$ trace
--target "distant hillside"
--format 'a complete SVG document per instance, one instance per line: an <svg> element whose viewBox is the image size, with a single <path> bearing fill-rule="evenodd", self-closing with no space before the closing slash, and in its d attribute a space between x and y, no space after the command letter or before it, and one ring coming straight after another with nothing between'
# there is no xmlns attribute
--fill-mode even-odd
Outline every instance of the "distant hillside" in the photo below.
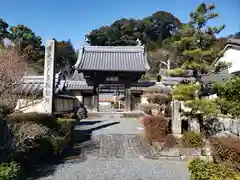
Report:
<svg viewBox="0 0 240 180"><path fill-rule="evenodd" d="M90 45L109 46L118 46L135 45L137 44L136 39L140 39L142 43L147 44L148 49L155 49L160 45L162 41L170 36L175 33L181 24L180 20L169 12L162 11L158 11L150 16L139 20L137 19L123 19L117 20L109 26L104 26L97 29L92 30L86 37L88 38Z"/></svg>

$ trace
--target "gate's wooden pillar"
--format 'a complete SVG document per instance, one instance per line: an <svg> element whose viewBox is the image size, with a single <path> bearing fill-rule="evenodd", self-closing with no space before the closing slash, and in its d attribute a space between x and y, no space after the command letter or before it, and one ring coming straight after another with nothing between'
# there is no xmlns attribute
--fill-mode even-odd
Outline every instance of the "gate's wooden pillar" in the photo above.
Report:
<svg viewBox="0 0 240 180"><path fill-rule="evenodd" d="M98 86L94 86L93 91L94 92L93 99L93 111L97 111L98 113L99 109L99 86L97 85Z"/></svg>
<svg viewBox="0 0 240 180"><path fill-rule="evenodd" d="M131 94L130 87L131 86L127 85L125 87L125 111L129 112L130 110L131 112Z"/></svg>

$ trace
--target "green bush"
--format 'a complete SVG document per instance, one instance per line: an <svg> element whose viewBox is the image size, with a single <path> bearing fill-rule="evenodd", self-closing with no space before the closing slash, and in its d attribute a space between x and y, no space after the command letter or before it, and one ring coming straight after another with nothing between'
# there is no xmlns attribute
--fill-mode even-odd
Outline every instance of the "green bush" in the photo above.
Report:
<svg viewBox="0 0 240 180"><path fill-rule="evenodd" d="M231 100L228 100L224 98L217 98L215 101L215 102L218 106L222 114L227 115L232 115L234 117L239 118L240 116L240 102L236 100L235 101Z"/></svg>
<svg viewBox="0 0 240 180"><path fill-rule="evenodd" d="M57 119L58 127L57 134L55 135L60 136L62 136L70 138L72 137L72 134L74 130L74 122L77 120L73 119L63 119L59 118L61 119Z"/></svg>
<svg viewBox="0 0 240 180"><path fill-rule="evenodd" d="M11 120L16 123L34 123L41 124L48 127L48 128L53 129L57 129L58 127L58 125L56 117L52 115L41 113L32 112L30 113L15 113L10 116L10 120Z"/></svg>
<svg viewBox="0 0 240 180"><path fill-rule="evenodd" d="M56 157L60 157L65 149L66 148L68 147L68 142L69 144L68 138L64 137L56 136L58 137L52 136L54 137L50 137L49 140L52 146L53 153Z"/></svg>
<svg viewBox="0 0 240 180"><path fill-rule="evenodd" d="M13 115L9 116L9 121L12 125L17 127L16 132L14 130L14 139L18 142L18 135L20 138L20 133L25 133L25 129L31 137L35 135L35 139L29 139L29 141L23 142L23 146L19 149L12 151L11 154L7 160L10 160L19 163L24 171L29 171L37 164L41 162L52 160L61 156L64 150L72 145L73 140L73 136L74 124L75 120L67 119L57 119L53 116L45 114L31 113L22 114L24 113L13 114ZM44 128L42 129L50 132L43 135L39 135L39 132L43 132L39 129L39 130L34 129L31 132L31 127L35 125L39 125L39 124L44 126L39 126L39 128ZM22 127L20 132L18 127ZM4 153L1 152L0 155Z"/></svg>
<svg viewBox="0 0 240 180"><path fill-rule="evenodd" d="M185 132L183 133L182 142L183 146L187 148L194 148L203 147L204 145L203 138L201 134L200 133L192 132Z"/></svg>
<svg viewBox="0 0 240 180"><path fill-rule="evenodd" d="M212 100L204 99L193 99L195 100L187 101L185 104L185 106L190 108L192 109L191 112L194 113L201 113L203 115L214 115L218 113L219 111L217 104L213 101Z"/></svg>
<svg viewBox="0 0 240 180"><path fill-rule="evenodd" d="M10 162L12 163L8 163L0 164L0 180L18 180L20 178L21 174L21 170L20 165L14 162Z"/></svg>
<svg viewBox="0 0 240 180"><path fill-rule="evenodd" d="M168 70L166 73L167 76L176 77L184 77L185 75L185 70L180 68L175 68L177 69Z"/></svg>
<svg viewBox="0 0 240 180"><path fill-rule="evenodd" d="M240 77L236 76L233 76L232 78L228 80L224 83L220 84L215 83L214 86L214 90L220 98L217 99L216 102L218 105L220 109L223 114L229 114L235 117L240 117Z"/></svg>
<svg viewBox="0 0 240 180"><path fill-rule="evenodd" d="M52 145L53 151L56 157L57 156L61 156L65 149L72 146L73 142L74 123L77 120L73 119L58 119L57 122L59 124L59 128L56 134L49 139Z"/></svg>
<svg viewBox="0 0 240 180"><path fill-rule="evenodd" d="M233 77L224 83L223 87L224 87L222 91L222 96L228 100L239 101L240 101L240 77L236 76L233 76Z"/></svg>
<svg viewBox="0 0 240 180"><path fill-rule="evenodd" d="M195 84L178 84L176 88L174 88L172 93L174 98L177 100L182 101L187 101L195 99L196 95L196 91L199 89L199 85Z"/></svg>
<svg viewBox="0 0 240 180"><path fill-rule="evenodd" d="M209 162L201 160L198 158L197 158L189 161L188 166L190 173L191 180L240 180L240 174L225 166L221 164L216 164L212 162Z"/></svg>

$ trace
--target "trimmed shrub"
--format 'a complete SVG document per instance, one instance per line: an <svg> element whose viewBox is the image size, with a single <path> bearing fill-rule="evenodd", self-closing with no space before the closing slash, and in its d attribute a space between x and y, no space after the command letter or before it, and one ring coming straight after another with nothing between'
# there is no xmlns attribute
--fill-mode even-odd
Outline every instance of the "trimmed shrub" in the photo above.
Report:
<svg viewBox="0 0 240 180"><path fill-rule="evenodd" d="M21 170L20 165L14 162L10 162L12 163L8 163L0 164L0 180L16 180L20 179L21 174Z"/></svg>
<svg viewBox="0 0 240 180"><path fill-rule="evenodd" d="M76 119L77 117L77 112L54 112L54 116L57 118L61 118Z"/></svg>
<svg viewBox="0 0 240 180"><path fill-rule="evenodd" d="M65 149L68 148L69 139L65 137L56 136L58 137L53 136L49 138L49 140L52 146L53 154L57 157L61 157Z"/></svg>
<svg viewBox="0 0 240 180"><path fill-rule="evenodd" d="M192 132L184 132L183 134L182 141L182 145L187 148L194 148L203 147L204 145L203 138L201 134L200 133Z"/></svg>
<svg viewBox="0 0 240 180"><path fill-rule="evenodd" d="M167 76L176 77L185 77L186 75L185 70L180 68L175 68L177 69L168 70L166 73Z"/></svg>
<svg viewBox="0 0 240 180"><path fill-rule="evenodd" d="M58 125L57 120L55 116L49 114L41 113L32 112L30 113L15 113L10 116L10 120L11 120L15 123L34 123L41 124L48 127L48 128L53 129L57 129L58 127Z"/></svg>
<svg viewBox="0 0 240 180"><path fill-rule="evenodd" d="M72 134L74 130L74 122L77 120L73 119L57 119L58 126L58 130L57 131L56 136L63 136L69 138L73 137L72 136Z"/></svg>
<svg viewBox="0 0 240 180"><path fill-rule="evenodd" d="M145 116L142 120L143 126L144 124L146 139L147 137L148 142L152 143L153 142L163 142L165 137L166 137L167 131L167 120L162 116Z"/></svg>
<svg viewBox="0 0 240 180"><path fill-rule="evenodd" d="M191 180L240 180L240 173L238 173L224 165L220 164L216 164L212 162L209 162L201 160L198 158L197 158L189 161L188 166L191 176Z"/></svg>
<svg viewBox="0 0 240 180"><path fill-rule="evenodd" d="M51 143L47 137L42 137L44 138L37 139L32 142L31 147L27 147L22 151L16 152L12 154L11 159L12 160L20 164L22 168L26 171L28 171L32 169L36 164L49 160L53 159L54 155Z"/></svg>
<svg viewBox="0 0 240 180"><path fill-rule="evenodd" d="M170 149L168 148L173 148L178 144L177 139L171 134L169 134L165 137L164 142L164 148Z"/></svg>
<svg viewBox="0 0 240 180"><path fill-rule="evenodd" d="M212 145L213 152L212 153L214 161L218 163L222 163L227 165L239 171L240 173L240 140L236 138L230 137L220 137L218 138L214 137L216 138L211 138L210 141Z"/></svg>
<svg viewBox="0 0 240 180"><path fill-rule="evenodd" d="M185 101L194 100L196 96L196 92L199 88L199 86L200 85L196 84L190 83L192 84L178 84L176 88L174 88L172 93L174 98L177 100L181 101Z"/></svg>
<svg viewBox="0 0 240 180"><path fill-rule="evenodd" d="M13 160L21 164L24 169L28 169L41 162L48 160L54 159L62 154L63 150L70 146L73 139L72 135L73 131L73 121L68 119L57 120L53 118L49 118L54 122L48 124L41 120L37 121L32 120L33 116L29 116L31 117L29 121L23 119L24 116L21 116L20 120L16 119L18 123L14 123L14 126L18 125L20 127L16 129L15 135L16 137L16 144L21 146L12 155L12 160ZM33 137L25 140L19 139L24 137L23 135L27 133L25 132L29 132L29 137ZM37 123L44 122L47 126L42 125ZM46 126L54 127L56 129L52 130ZM19 144L20 140L24 143ZM51 131L46 132L47 129Z"/></svg>

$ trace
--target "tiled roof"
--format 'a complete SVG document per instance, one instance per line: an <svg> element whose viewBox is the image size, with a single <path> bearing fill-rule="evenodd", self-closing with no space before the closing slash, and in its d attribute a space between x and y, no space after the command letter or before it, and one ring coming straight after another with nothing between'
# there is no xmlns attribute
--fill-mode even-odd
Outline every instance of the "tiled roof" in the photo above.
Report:
<svg viewBox="0 0 240 180"><path fill-rule="evenodd" d="M93 88L93 87L88 85L85 81L67 81L66 90L92 90Z"/></svg>
<svg viewBox="0 0 240 180"><path fill-rule="evenodd" d="M43 94L44 82L44 76L23 76L20 84L15 90L16 93L19 94L23 94L28 95L30 94L35 95L41 95ZM56 88L56 93L63 88L64 81L60 81L60 83L57 89ZM56 74L55 79L56 77L56 85L58 82L59 74Z"/></svg>
<svg viewBox="0 0 240 180"><path fill-rule="evenodd" d="M226 44L232 44L239 45L240 47L240 39L230 38L227 42Z"/></svg>
<svg viewBox="0 0 240 180"><path fill-rule="evenodd" d="M18 86L15 90L16 93L18 94L22 94L29 95L27 94L38 95L42 95L43 93L43 83L32 83L28 82L30 83L23 83Z"/></svg>
<svg viewBox="0 0 240 180"><path fill-rule="evenodd" d="M207 75L203 76L202 75L201 81L202 79L203 83L208 83L212 81L213 82L219 83L223 82L228 79L232 77L232 73L231 75L228 71L228 69L224 69L226 70L223 70L217 73L211 73Z"/></svg>
<svg viewBox="0 0 240 180"><path fill-rule="evenodd" d="M80 70L78 71L84 70L107 71L129 71L146 72L149 68L148 62L147 59L147 55L144 50L144 46L85 46L80 50L79 57L76 64L75 65L75 69Z"/></svg>
<svg viewBox="0 0 240 180"><path fill-rule="evenodd" d="M44 76L24 76L22 82L19 87L16 88L16 92L20 94L37 94L42 95L44 86ZM55 92L57 93L61 91L61 92L65 90L69 91L74 90L93 90L93 87L88 85L85 80L77 80L79 81L73 80L67 80L65 84L65 81L60 81L58 87ZM139 81L138 83L134 84L130 87L131 90L136 91L142 91L145 87L154 86L159 86L167 88L164 84L165 83L158 83L146 81ZM117 85L113 85L115 84L111 85L111 89L117 88L124 90L124 86L117 87ZM99 87L103 89L107 89L109 88L107 84L103 85L102 85Z"/></svg>

